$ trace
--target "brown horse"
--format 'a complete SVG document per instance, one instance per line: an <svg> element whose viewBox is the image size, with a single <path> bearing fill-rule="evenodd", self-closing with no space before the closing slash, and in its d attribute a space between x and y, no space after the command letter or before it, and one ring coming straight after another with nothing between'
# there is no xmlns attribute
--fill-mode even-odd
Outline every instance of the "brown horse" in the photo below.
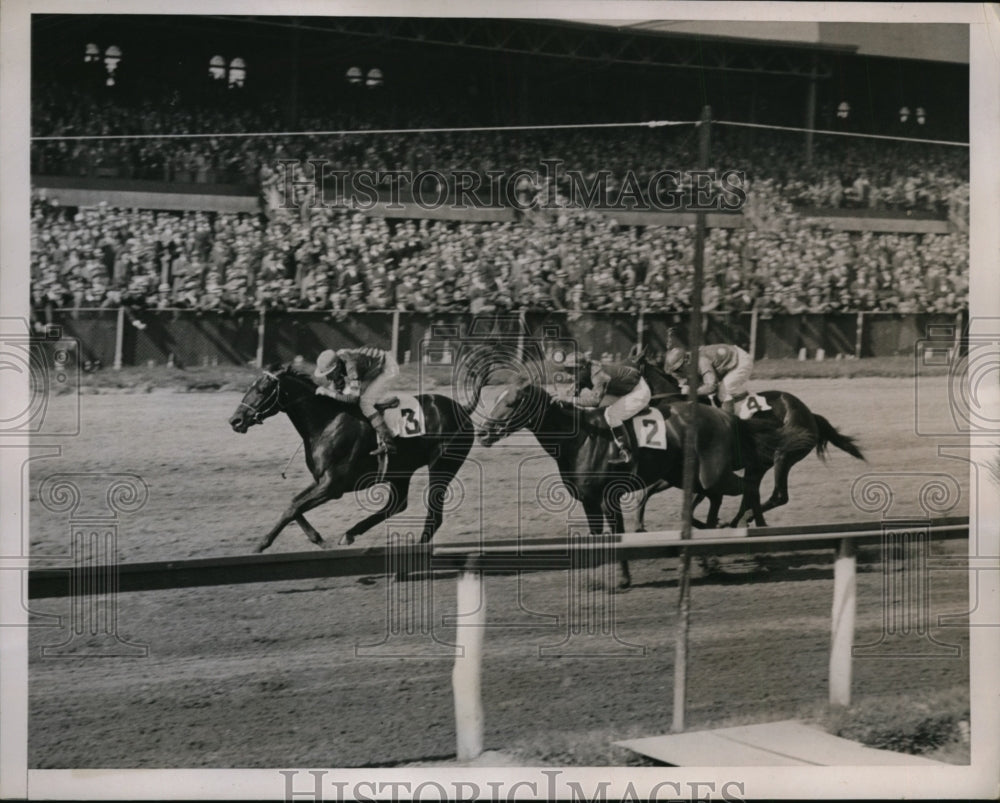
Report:
<svg viewBox="0 0 1000 803"><path fill-rule="evenodd" d="M284 527L294 519L314 545L325 546L324 540L303 515L319 505L348 493L366 490L381 480L377 458L369 454L377 445L374 429L355 404L346 404L318 394L313 379L285 365L266 370L254 380L228 423L239 434L281 411L287 415L305 444L305 461L315 481L294 497L279 519L255 547L256 553L267 549ZM429 467L428 510L420 541L429 542L443 521L442 509L448 486L464 462L475 438L470 413L478 402L485 377L482 373L471 373L471 401L465 406L444 395L423 393L416 397L424 415L425 435L397 439L398 452L391 457L384 479L388 484L387 500L381 509L349 528L340 540L343 545L353 543L354 538L384 520L406 510L411 477L418 468Z"/></svg>
<svg viewBox="0 0 1000 803"><path fill-rule="evenodd" d="M765 526L762 514L788 502L788 478L791 468L815 449L820 459L825 459L827 446L831 444L860 460L865 459L854 439L841 433L824 417L814 413L796 396L782 391L768 390L755 394L763 397L770 409L757 412L750 420L772 421L776 429L776 436L769 434L756 444L755 456L765 471L774 467L774 487L770 497L753 516L758 525ZM629 356L630 363L640 370L655 397L668 400L681 397L681 388L675 379L658 365L647 359L645 349L634 348ZM739 511L730 524L736 527L749 508L744 494ZM640 502L638 514L640 531L645 528L644 521L645 508L648 497L647 493Z"/></svg>

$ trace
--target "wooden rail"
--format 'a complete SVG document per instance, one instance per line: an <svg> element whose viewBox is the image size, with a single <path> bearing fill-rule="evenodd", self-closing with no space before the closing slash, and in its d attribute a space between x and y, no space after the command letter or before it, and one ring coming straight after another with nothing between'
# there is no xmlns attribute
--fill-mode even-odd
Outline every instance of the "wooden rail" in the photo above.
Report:
<svg viewBox="0 0 1000 803"><path fill-rule="evenodd" d="M746 555L774 552L831 549L835 551L830 659L830 703L844 706L850 702L856 595L856 557L858 545L878 543L889 534L914 530L940 540L968 538L968 517L808 526L702 530L684 542L677 530L597 536L571 533L567 538L521 539L461 543L337 548L333 550L106 565L51 566L52 557L31 561L27 594L30 599L77 596L97 588L114 593L330 577L394 573L400 565L423 572L458 572L458 611L463 615L463 626L456 628L456 661L453 674L458 752L459 758L470 759L482 751L484 726L480 687L486 598L483 582L484 574L526 571L563 571L625 558L630 560L675 557L683 547L691 554Z"/></svg>

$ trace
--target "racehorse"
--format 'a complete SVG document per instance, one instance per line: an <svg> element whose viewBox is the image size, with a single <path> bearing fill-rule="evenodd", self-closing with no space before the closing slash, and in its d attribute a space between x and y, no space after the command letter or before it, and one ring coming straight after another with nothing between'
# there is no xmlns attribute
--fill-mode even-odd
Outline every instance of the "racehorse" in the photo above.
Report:
<svg viewBox="0 0 1000 803"><path fill-rule="evenodd" d="M825 459L827 447L831 444L860 460L866 460L854 439L841 433L824 417L814 413L796 396L782 391L768 390L753 394L764 398L770 410L761 410L753 415L752 419L768 419L779 427L777 440L770 435L756 444L755 456L764 469L774 468L774 486L771 496L760 508L760 514L788 503L788 476L792 467L815 449L820 459ZM646 350L637 346L630 352L628 361L641 371L655 398L671 399L681 397L681 389L676 379L655 363L647 359ZM645 509L649 494L663 489L654 487L645 495L639 504L638 517L638 529L643 532ZM737 526L748 508L744 494L740 509L730 526ZM755 512L754 519L758 525L764 526L763 517ZM701 500L696 498L695 505Z"/></svg>
<svg viewBox="0 0 1000 803"><path fill-rule="evenodd" d="M602 533L606 517L615 533L623 533L622 496L658 484L663 488L683 485L684 442L689 415L694 414L697 449L697 489L711 500L710 521L717 515L723 494L751 494L747 502L752 509L759 510L759 479L752 450L757 429L763 428L760 423L741 420L712 407L688 402L655 403L664 418L666 449L635 448L635 471L624 465L608 463L617 450L601 409L583 408L555 400L544 388L522 375L510 382L499 396L486 421L476 432L480 443L486 447L520 429L530 429L543 449L556 460L562 480L573 497L582 503L592 534ZM627 561L621 559L621 588L627 588L631 582ZM745 479L736 475L732 468L736 464L746 468Z"/></svg>
<svg viewBox="0 0 1000 803"><path fill-rule="evenodd" d="M279 412L285 412L304 442L306 463L315 481L294 497L277 522L256 546L254 552L263 552L292 520L296 521L313 544L326 546L322 537L305 518L304 513L345 493L366 490L381 481L378 458L369 454L376 446L375 431L356 405L315 394L317 386L311 377L285 365L266 370L254 380L228 422L234 431L241 434ZM416 396L424 416L425 434L397 439L397 453L392 456L384 478L389 487L385 506L348 529L339 543L350 544L356 537L386 519L406 510L411 477L418 468L429 467L428 512L419 541L428 543L443 521L442 511L448 485L460 469L475 439L470 413L478 403L486 375L471 366L471 399L465 406L442 394L420 394Z"/></svg>

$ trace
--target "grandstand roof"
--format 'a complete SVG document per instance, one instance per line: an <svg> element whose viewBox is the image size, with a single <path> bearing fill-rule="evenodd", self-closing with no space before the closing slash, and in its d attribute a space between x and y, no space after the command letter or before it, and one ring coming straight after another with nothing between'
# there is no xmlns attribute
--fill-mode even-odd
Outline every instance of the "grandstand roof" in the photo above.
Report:
<svg viewBox="0 0 1000 803"><path fill-rule="evenodd" d="M822 50L849 51L859 55L946 62L960 64L969 64L969 32L967 24L788 21L632 20L582 20L575 23L601 28L671 37L696 37L709 40L763 44Z"/></svg>

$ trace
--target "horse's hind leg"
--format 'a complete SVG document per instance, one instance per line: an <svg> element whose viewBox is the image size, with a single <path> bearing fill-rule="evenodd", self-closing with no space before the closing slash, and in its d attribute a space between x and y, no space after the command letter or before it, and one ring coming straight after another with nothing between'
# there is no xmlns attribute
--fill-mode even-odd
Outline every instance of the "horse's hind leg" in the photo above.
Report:
<svg viewBox="0 0 1000 803"><path fill-rule="evenodd" d="M378 511L359 522L346 531L340 540L341 545L352 544L355 537L364 533L380 522L405 510L408 504L408 495L412 474L405 477L394 477L390 475L388 479L388 491L389 497L384 506Z"/></svg>
<svg viewBox="0 0 1000 803"><path fill-rule="evenodd" d="M771 496L767 502L762 505L762 511L767 511L786 504L789 500L788 493L788 478L791 468L806 456L808 451L800 451L790 453L780 452L775 455L774 468L774 486Z"/></svg>
<svg viewBox="0 0 1000 803"><path fill-rule="evenodd" d="M422 544L430 541L443 522L443 509L448 491L448 487L458 472L464 460L446 456L442 456L430 467L427 494L427 515L420 540Z"/></svg>
<svg viewBox="0 0 1000 803"><path fill-rule="evenodd" d="M304 518L303 514L326 501L340 495L331 492L332 483L329 478L324 477L295 496L278 521L267 534L263 537L253 551L260 553L267 549L287 524L294 520L298 522L311 542L320 546L324 546L324 541L320 535Z"/></svg>

